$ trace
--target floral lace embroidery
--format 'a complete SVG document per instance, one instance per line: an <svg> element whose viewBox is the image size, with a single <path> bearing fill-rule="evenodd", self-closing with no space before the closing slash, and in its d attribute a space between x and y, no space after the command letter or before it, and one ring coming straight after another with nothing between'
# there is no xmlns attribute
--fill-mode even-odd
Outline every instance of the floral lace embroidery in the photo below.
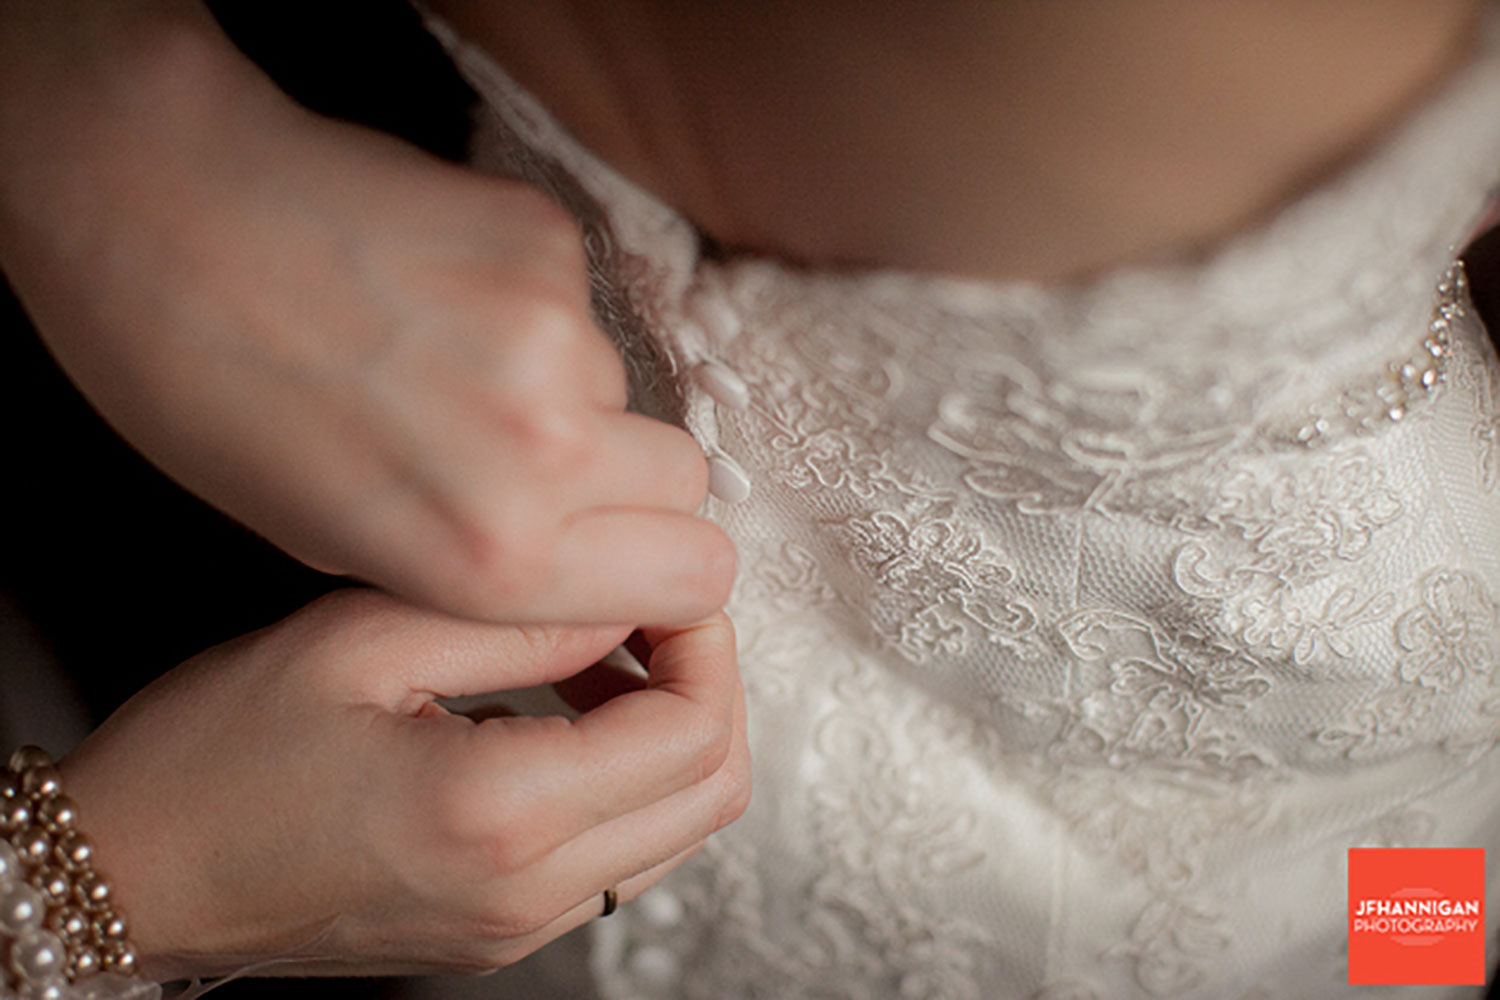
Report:
<svg viewBox="0 0 1500 1000"><path fill-rule="evenodd" d="M1452 570L1432 570L1420 580L1416 601L1394 620L1392 637L1399 654L1396 673L1401 686L1374 694L1354 710L1348 723L1321 729L1313 735L1320 743L1338 749L1351 758L1388 746L1410 744L1440 697L1452 696L1473 685L1480 689L1477 719L1468 729L1450 733L1443 744L1451 752L1469 754L1486 748L1500 738L1500 697L1494 693L1500 649L1496 604L1481 581L1470 574Z"/></svg>
<svg viewBox="0 0 1500 1000"><path fill-rule="evenodd" d="M1249 545L1249 551L1232 556L1230 548L1191 541L1178 549L1173 566L1174 581L1188 594L1221 601L1224 627L1250 646L1290 652L1295 663L1306 664L1321 645L1337 657L1350 655L1349 630L1382 621L1394 607L1394 596L1388 592L1367 593L1354 586L1341 587L1326 597L1307 601L1308 586L1329 576L1340 564L1356 562L1369 551L1377 533L1392 526L1403 514L1403 506L1367 453L1358 451L1329 458L1310 468L1301 462L1297 471L1270 475L1240 469L1209 490L1215 497L1203 520L1231 530Z"/></svg>
<svg viewBox="0 0 1500 1000"><path fill-rule="evenodd" d="M1087 842L1112 853L1125 867L1142 875L1151 898L1131 926L1127 939L1103 951L1104 957L1130 960L1140 985L1153 996L1171 997L1207 981L1217 955L1229 945L1225 913L1207 897L1193 891L1203 873L1205 852L1217 839L1254 830L1267 817L1274 761L1269 751L1245 743L1229 720L1269 693L1272 683L1256 660L1221 642L1194 633L1169 636L1144 619L1107 610L1076 613L1058 624L1063 640L1081 662L1106 664L1107 670L1078 702L1077 717L1050 753L1065 768L1044 787ZM1103 759L1111 770L1077 766Z"/></svg>
<svg viewBox="0 0 1500 1000"><path fill-rule="evenodd" d="M1496 608L1479 581L1464 572L1436 571L1422 580L1420 604L1403 613L1395 622L1395 639L1404 654L1398 667L1401 679L1441 693L1453 691L1469 677L1491 673L1500 650L1495 631Z"/></svg>
<svg viewBox="0 0 1500 1000"><path fill-rule="evenodd" d="M1105 662L1109 673L1080 700L1078 719L1054 749L1057 757L1078 761L1080 753L1107 761L1111 767L1164 766L1174 770L1189 762L1202 774L1233 779L1270 764L1266 752L1245 746L1228 730L1213 727L1215 718L1242 711L1269 691L1272 684L1254 659L1220 642L1193 633L1169 637L1144 620L1110 610L1090 610L1065 618L1057 627L1067 645L1082 662Z"/></svg>
<svg viewBox="0 0 1500 1000"><path fill-rule="evenodd" d="M1410 743L1431 705L1430 697L1419 689L1402 688L1392 691L1385 691L1369 699L1354 711L1349 722L1320 729L1313 735L1320 744L1340 750L1346 757L1355 758L1372 753L1386 745L1405 745Z"/></svg>
<svg viewBox="0 0 1500 1000"><path fill-rule="evenodd" d="M904 713L865 678L867 668L855 661L835 685L845 705L860 707L839 710L824 719L815 732L816 750L836 766L844 761L863 761L859 781L824 785L812 792L811 824L828 870L809 887L806 925L840 961L867 964L861 976L877 979L894 971L898 976L900 998L950 997L954 1000L981 1000L983 995L974 978L974 950L990 943L992 931L943 913L922 898L928 888L953 881L985 860L974 839L975 816L949 795L924 781L921 760L935 748L906 740L892 740L886 729Z"/></svg>
<svg viewBox="0 0 1500 1000"><path fill-rule="evenodd" d="M784 541L778 546L768 549L751 565L744 568L730 600L740 641L739 656L746 668L743 680L747 694L772 699L794 697L806 671L803 656L808 640L799 630L786 627L787 618L811 607L827 607L838 603L835 591L820 573L816 555L793 541Z"/></svg>
<svg viewBox="0 0 1500 1000"><path fill-rule="evenodd" d="M1036 647L1031 641L1037 621L1035 612L1024 602L1004 595L1016 578L1016 571L976 536L959 530L952 521L928 510L909 519L889 510L848 519L839 526L855 566L886 592L868 603L870 617L880 635L916 663L938 656L963 655L975 637L1007 647L1023 656L1036 656Z"/></svg>
<svg viewBox="0 0 1500 1000"><path fill-rule="evenodd" d="M1228 947L1230 940L1223 928L1224 916L1221 908L1206 898L1164 896L1155 900L1142 911L1131 928L1129 941L1109 950L1106 954L1129 957L1134 960L1137 979L1145 989L1155 996L1172 996L1198 985L1205 979L1207 965Z"/></svg>
<svg viewBox="0 0 1500 1000"><path fill-rule="evenodd" d="M1500 419L1486 418L1475 423L1472 432L1477 452L1477 470L1478 478L1487 492L1494 492L1500 485Z"/></svg>
<svg viewBox="0 0 1500 1000"><path fill-rule="evenodd" d="M1475 396L1474 407L1477 418L1471 426L1470 434L1475 450L1475 472L1477 480L1485 492L1492 493L1500 488L1500 370L1491 365L1474 366L1478 369L1472 379L1472 390Z"/></svg>
<svg viewBox="0 0 1500 1000"><path fill-rule="evenodd" d="M1186 774L1178 776L1162 773L1140 779L1117 773L1070 769L1055 777L1047 787L1049 798L1073 824L1076 833L1095 850L1107 852L1144 882L1148 898L1121 941L1102 950L1100 958L1128 961L1138 984L1151 996L1172 997L1212 979L1219 954L1228 946L1232 933L1227 916L1201 885L1209 849L1224 838L1242 836L1261 828L1270 814L1269 774L1243 784L1225 785Z"/></svg>
<svg viewBox="0 0 1500 1000"><path fill-rule="evenodd" d="M1218 375L1200 374L1189 382L1169 373L1135 371L1111 381L1046 380L1018 362L966 371L960 378L962 388L946 393L927 432L932 440L968 461L962 482L980 495L1015 503L1025 513L1121 509L1120 495L1128 487L1202 462L1240 442L1251 426L1255 402L1275 384L1276 376L1266 375L1243 392L1233 393L1217 382Z"/></svg>

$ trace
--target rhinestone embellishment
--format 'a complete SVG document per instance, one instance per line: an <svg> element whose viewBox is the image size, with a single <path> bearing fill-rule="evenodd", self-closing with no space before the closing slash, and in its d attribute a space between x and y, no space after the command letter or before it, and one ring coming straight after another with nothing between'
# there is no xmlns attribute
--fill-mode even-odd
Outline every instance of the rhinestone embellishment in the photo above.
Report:
<svg viewBox="0 0 1500 1000"><path fill-rule="evenodd" d="M1368 434L1402 421L1416 404L1430 396L1445 383L1448 365L1453 350L1452 329L1455 321L1465 314L1464 303L1467 285L1463 261L1454 261L1436 285L1436 298L1430 323L1420 349L1407 358L1389 363L1385 371L1367 380L1348 387L1334 403L1312 408L1307 420L1291 435L1295 443L1315 448L1331 438L1348 434Z"/></svg>

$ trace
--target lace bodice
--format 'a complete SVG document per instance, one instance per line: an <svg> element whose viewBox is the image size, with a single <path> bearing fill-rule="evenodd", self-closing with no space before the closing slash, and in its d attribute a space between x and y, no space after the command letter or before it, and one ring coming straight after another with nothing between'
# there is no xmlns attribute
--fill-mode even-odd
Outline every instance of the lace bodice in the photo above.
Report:
<svg viewBox="0 0 1500 1000"><path fill-rule="evenodd" d="M1354 166L1204 258L1063 287L982 284L914 274L803 272L771 260L706 258L691 225L592 157L476 50L446 39L483 97L475 162L540 183L574 211L586 231L598 315L629 361L637 408L689 427L712 457L714 515L738 541L743 572L730 607L741 634L758 790L750 813L658 892L598 928L594 959L605 996L1088 1000L1157 997L1239 1000L1360 995L1343 982L1345 848L1369 844L1500 846L1500 375L1453 258L1500 174L1500 30L1491 22L1479 51L1438 96Z"/></svg>

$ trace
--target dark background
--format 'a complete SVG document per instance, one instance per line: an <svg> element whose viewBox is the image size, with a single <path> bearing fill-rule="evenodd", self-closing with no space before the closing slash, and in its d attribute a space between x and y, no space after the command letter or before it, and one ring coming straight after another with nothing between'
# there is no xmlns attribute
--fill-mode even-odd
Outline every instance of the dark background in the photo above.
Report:
<svg viewBox="0 0 1500 1000"><path fill-rule="evenodd" d="M8 484L0 486L0 522L8 527L0 544L0 591L33 621L47 645L72 676L95 721L103 719L129 695L166 670L203 649L281 618L341 582L307 569L180 489L157 472L106 426L54 365L7 288L0 282L0 420L5 428L3 462ZM448 159L462 158L470 93L402 0L287 2L283 0L221 0L210 5L233 38L293 96L315 110L392 132ZM397 980L259 981L230 983L214 995L229 1000L257 997L394 1000L403 992ZM1478 241L1467 254L1475 301L1500 330L1500 231Z"/></svg>

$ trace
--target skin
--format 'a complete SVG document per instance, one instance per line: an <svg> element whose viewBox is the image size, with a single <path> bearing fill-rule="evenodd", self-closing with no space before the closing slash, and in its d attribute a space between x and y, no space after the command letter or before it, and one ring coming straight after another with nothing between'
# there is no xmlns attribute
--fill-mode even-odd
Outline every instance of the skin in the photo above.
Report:
<svg viewBox="0 0 1500 1000"><path fill-rule="evenodd" d="M130 919L145 973L158 978L213 974L276 958L275 973L481 971L512 962L598 913L604 888L619 884L622 900L641 892L745 807L750 787L733 633L718 610L733 579L734 550L721 530L694 513L705 495L706 460L686 432L626 412L623 366L591 319L580 238L568 216L533 190L440 163L394 140L313 116L290 102L233 49L198 5L182 0L0 0L0 264L53 354L105 418L167 474L299 557L360 576L409 601L370 592L335 596L274 627L194 658L142 692L62 762L64 782ZM434 698L568 679L582 719L468 721L445 714ZM650 682L611 676L589 667L644 622Z"/></svg>
<svg viewBox="0 0 1500 1000"><path fill-rule="evenodd" d="M1415 104L1462 55L1483 0L1175 0L950 0L921 4L746 2L687 4L658 0L434 0L428 5L489 51L594 151L689 216L722 243L819 265L895 266L1001 278L1067 280L1125 262L1190 254L1255 220L1352 155Z"/></svg>

